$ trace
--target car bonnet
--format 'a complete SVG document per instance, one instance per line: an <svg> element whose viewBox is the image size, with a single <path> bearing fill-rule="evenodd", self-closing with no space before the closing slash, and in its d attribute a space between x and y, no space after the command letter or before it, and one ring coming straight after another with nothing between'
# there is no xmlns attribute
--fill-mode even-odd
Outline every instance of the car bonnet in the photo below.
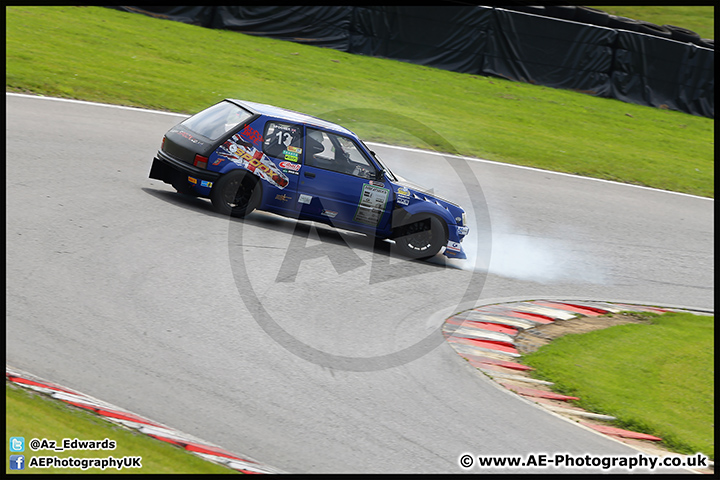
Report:
<svg viewBox="0 0 720 480"><path fill-rule="evenodd" d="M416 184L393 172L398 181L393 183L400 187L405 187L409 189L413 190L425 196L429 199L436 199L443 202L453 206L457 208L462 208L454 202L450 201L445 198L434 193L426 187Z"/></svg>

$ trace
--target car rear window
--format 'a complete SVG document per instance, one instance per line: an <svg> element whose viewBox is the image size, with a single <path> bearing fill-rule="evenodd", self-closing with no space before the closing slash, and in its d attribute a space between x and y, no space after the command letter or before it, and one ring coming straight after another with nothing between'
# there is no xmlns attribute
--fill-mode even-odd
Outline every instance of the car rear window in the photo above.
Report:
<svg viewBox="0 0 720 480"><path fill-rule="evenodd" d="M252 116L253 114L246 110L232 103L226 101L217 104L202 111L182 122L181 125L211 140L216 140Z"/></svg>

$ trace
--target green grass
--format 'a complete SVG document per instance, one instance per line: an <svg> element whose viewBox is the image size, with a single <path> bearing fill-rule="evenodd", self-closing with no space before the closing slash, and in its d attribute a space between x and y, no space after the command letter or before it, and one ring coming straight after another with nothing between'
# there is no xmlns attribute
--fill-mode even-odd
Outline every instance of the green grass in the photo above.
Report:
<svg viewBox="0 0 720 480"><path fill-rule="evenodd" d="M554 383L559 392L580 398L579 405L591 411L615 416L619 427L660 436L669 448L681 453L692 454L700 452L714 459L714 316L698 316L686 313L669 313L661 315L648 314L652 324L626 324L582 334L564 336L530 354L523 357L523 362L537 369L535 374Z"/></svg>
<svg viewBox="0 0 720 480"><path fill-rule="evenodd" d="M701 38L714 39L714 6L644 6L636 5L634 6L596 6L591 8L602 10L610 14L650 22L659 25L674 25L691 30L699 34Z"/></svg>
<svg viewBox="0 0 720 480"><path fill-rule="evenodd" d="M714 193L714 119L589 96L575 92L460 73L226 31L213 30L100 7L6 7L6 90L190 113L194 113L223 98L232 97L273 104L337 121L358 133L365 140L441 150L471 156L711 197ZM404 129L407 117L432 128L445 140L429 146ZM328 115L332 110L343 110L345 115ZM381 118L388 123L372 122L373 118Z"/></svg>
<svg viewBox="0 0 720 480"><path fill-rule="evenodd" d="M89 412L71 407L61 401L31 392L6 382L6 451L10 452L9 441L10 436L24 437L26 442L25 454L26 464L25 472L44 473L174 473L203 474L238 473L229 468L206 461L179 448L147 436L114 425ZM117 459L129 456L133 457L140 456L142 468L136 469L107 469L92 468L85 470L64 468L28 469L31 457L56 456L62 458L106 458L111 456ZM60 444L64 438L84 440L103 440L107 438L116 442L116 448L112 450L77 450L61 452L49 451L32 452L27 446L32 438L54 440ZM18 473L9 469L9 452L6 467L6 473Z"/></svg>

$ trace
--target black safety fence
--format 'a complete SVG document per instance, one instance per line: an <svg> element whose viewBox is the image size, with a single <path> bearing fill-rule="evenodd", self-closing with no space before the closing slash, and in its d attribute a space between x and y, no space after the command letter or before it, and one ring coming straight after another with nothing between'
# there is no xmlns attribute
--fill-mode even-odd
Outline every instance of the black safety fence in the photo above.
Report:
<svg viewBox="0 0 720 480"><path fill-rule="evenodd" d="M210 28L228 30L339 50L348 53L387 58L464 73L505 78L511 80L578 91L592 95L714 118L714 41L701 38L692 31L670 25L660 26L583 7L563 6L502 8L481 6L284 6L141 7L123 6L114 8Z"/></svg>

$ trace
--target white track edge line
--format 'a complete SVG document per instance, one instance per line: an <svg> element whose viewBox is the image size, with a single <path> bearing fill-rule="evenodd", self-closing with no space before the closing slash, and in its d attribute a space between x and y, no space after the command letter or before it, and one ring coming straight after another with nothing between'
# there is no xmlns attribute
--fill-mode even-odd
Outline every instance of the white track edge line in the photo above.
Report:
<svg viewBox="0 0 720 480"><path fill-rule="evenodd" d="M534 171L580 179L602 182L620 186L630 187L671 194L706 200L714 201L714 198L705 197L684 193L625 183L608 180L589 177L543 169L488 160L479 158L448 154L433 151L401 146L397 146L373 142L364 142L368 145L372 145L402 150L412 152L422 153L445 157L458 158L463 160L489 164L499 166ZM109 104L80 100L24 94L12 92L6 92L6 96L14 96L26 98L34 98L90 105L127 110L167 115L187 118L190 115L141 108Z"/></svg>

